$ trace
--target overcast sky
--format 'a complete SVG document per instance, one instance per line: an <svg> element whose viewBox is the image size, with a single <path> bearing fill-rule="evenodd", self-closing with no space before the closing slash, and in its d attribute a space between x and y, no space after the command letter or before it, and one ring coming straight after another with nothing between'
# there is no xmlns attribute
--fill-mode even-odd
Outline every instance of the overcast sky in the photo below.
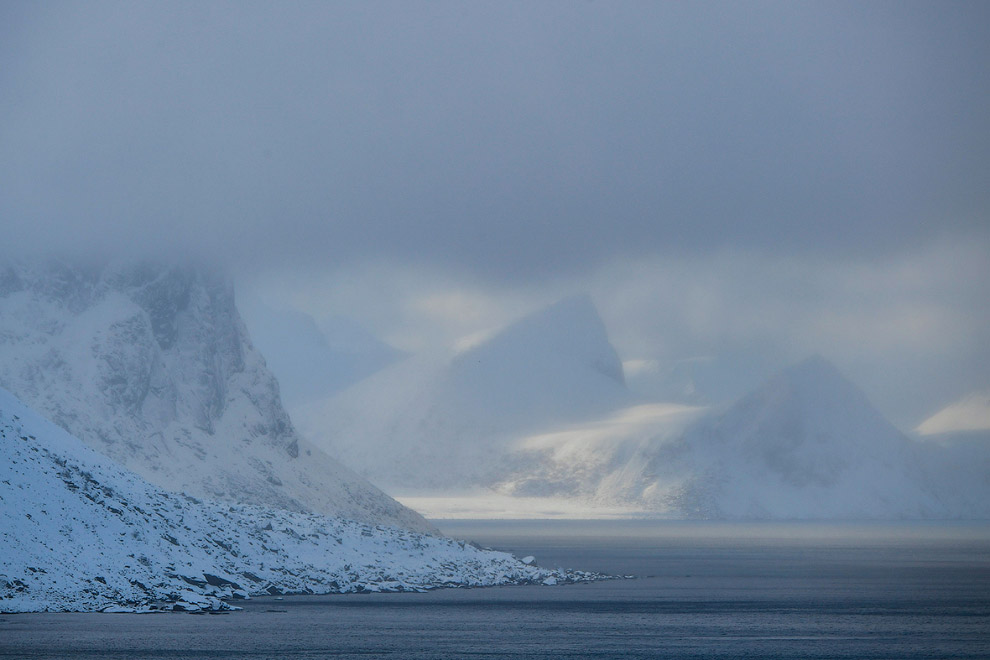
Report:
<svg viewBox="0 0 990 660"><path fill-rule="evenodd" d="M263 290L310 313L349 315L408 351L484 330L573 291L591 291L623 359L673 361L746 355L752 379L816 350L835 360L896 421L907 426L972 389L990 387L990 4L984 2L661 3L611 2L403 2L388 3L0 2L0 251L189 252L222 262L246 288Z"/></svg>

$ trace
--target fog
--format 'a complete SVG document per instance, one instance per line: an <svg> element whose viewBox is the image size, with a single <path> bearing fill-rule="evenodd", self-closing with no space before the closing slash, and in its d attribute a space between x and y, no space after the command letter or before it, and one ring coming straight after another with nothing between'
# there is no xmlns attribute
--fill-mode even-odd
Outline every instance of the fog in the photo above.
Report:
<svg viewBox="0 0 990 660"><path fill-rule="evenodd" d="M398 349L415 352L483 333L575 291L591 292L621 358L648 370L704 358L719 363L720 397L735 397L773 371L811 353L824 353L864 388L883 413L907 430L951 401L990 385L990 264L990 34L986 3L474 3L91 3L5 3L0 10L0 207L3 256L50 254L196 256L230 269L241 291L320 318L329 314L352 318Z"/></svg>

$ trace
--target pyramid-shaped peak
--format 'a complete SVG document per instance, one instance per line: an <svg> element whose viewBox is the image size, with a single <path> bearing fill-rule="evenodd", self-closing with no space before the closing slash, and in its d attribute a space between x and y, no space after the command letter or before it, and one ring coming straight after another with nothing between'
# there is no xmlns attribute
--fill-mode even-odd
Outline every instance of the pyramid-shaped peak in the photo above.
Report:
<svg viewBox="0 0 990 660"><path fill-rule="evenodd" d="M619 382L624 384L621 361L609 340L606 328L591 298L587 293L568 297L517 320L488 339L458 356L458 363L485 362L517 363L534 366L550 356L594 366L595 370Z"/></svg>
<svg viewBox="0 0 990 660"><path fill-rule="evenodd" d="M583 294L566 298L519 319L483 342L458 355L454 362L456 368L470 370L495 368L500 372L515 369L532 377L541 369L548 378L560 377L565 383L568 377L560 369L564 364L583 365L623 385L624 381L621 362L608 337L604 323L589 295Z"/></svg>
<svg viewBox="0 0 990 660"><path fill-rule="evenodd" d="M794 395L802 397L814 397L821 402L837 399L861 399L865 402L865 397L856 385L847 378L832 362L820 355L816 354L785 369L769 382L769 386L776 388L784 386Z"/></svg>
<svg viewBox="0 0 990 660"><path fill-rule="evenodd" d="M780 375L795 384L803 385L822 384L826 382L837 384L843 384L849 387L855 387L839 370L834 364L820 354L815 354L787 368Z"/></svg>
<svg viewBox="0 0 990 660"><path fill-rule="evenodd" d="M864 393L826 359L816 355L780 372L714 420L703 420L688 432L686 443L693 448L698 472L689 504L701 503L702 515L766 518L860 518L923 517L940 510L941 505L928 495L911 442L871 405Z"/></svg>
<svg viewBox="0 0 990 660"><path fill-rule="evenodd" d="M543 316L565 318L599 318L598 311L590 295L586 292L572 295L557 301L530 315L530 317Z"/></svg>
<svg viewBox="0 0 990 660"><path fill-rule="evenodd" d="M822 421L831 420L830 424L845 419L870 420L886 427L890 425L874 408L860 388L848 379L828 360L820 355L814 355L782 371L770 379L762 386L738 402L734 408L737 412L746 411L750 414L758 410L761 418L778 417L798 417L807 420L816 418Z"/></svg>
<svg viewBox="0 0 990 660"><path fill-rule="evenodd" d="M525 316L504 328L478 347L505 345L509 344L548 347L566 350L569 346L573 348L575 343L584 346L609 344L605 326L590 296L585 293L565 298Z"/></svg>

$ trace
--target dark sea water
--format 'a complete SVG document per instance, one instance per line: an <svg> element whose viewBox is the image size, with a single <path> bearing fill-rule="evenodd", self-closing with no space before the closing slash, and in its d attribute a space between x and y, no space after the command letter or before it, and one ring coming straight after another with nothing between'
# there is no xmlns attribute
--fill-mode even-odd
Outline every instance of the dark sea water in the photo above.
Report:
<svg viewBox="0 0 990 660"><path fill-rule="evenodd" d="M573 567L637 577L582 585L443 590L424 594L377 594L253 599L241 612L216 615L135 615L57 614L0 615L0 658L655 658L990 658L990 523L825 524L699 523L640 521L440 521L441 528L450 535L537 558L540 565Z"/></svg>

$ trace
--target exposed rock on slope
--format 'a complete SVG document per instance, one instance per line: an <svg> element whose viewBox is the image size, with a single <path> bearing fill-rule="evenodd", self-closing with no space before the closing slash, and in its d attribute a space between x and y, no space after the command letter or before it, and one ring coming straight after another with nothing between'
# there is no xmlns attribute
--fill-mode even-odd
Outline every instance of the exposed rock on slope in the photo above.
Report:
<svg viewBox="0 0 990 660"><path fill-rule="evenodd" d="M479 550L465 543L391 527L375 526L331 517L201 501L158 489L99 454L23 405L7 392L0 389L0 612L171 608L191 610L225 607L219 599L259 594L413 590L442 586L556 582L590 578L594 575L541 569L524 564L506 553Z"/></svg>
<svg viewBox="0 0 990 660"><path fill-rule="evenodd" d="M86 269L57 263L0 270L0 384L80 439L161 487L203 497L344 516L368 522L394 524L421 530L432 529L420 515L408 510L298 436L280 402L277 383L250 342L234 304L233 289L225 280L199 268L163 268L145 265Z"/></svg>
<svg viewBox="0 0 990 660"><path fill-rule="evenodd" d="M437 490L493 484L514 468L509 443L521 434L600 415L629 402L620 361L608 339L603 323L588 296L569 298L514 323L487 340L451 356L414 356L374 375L325 403L301 407L293 412L303 433L364 475L388 488Z"/></svg>

